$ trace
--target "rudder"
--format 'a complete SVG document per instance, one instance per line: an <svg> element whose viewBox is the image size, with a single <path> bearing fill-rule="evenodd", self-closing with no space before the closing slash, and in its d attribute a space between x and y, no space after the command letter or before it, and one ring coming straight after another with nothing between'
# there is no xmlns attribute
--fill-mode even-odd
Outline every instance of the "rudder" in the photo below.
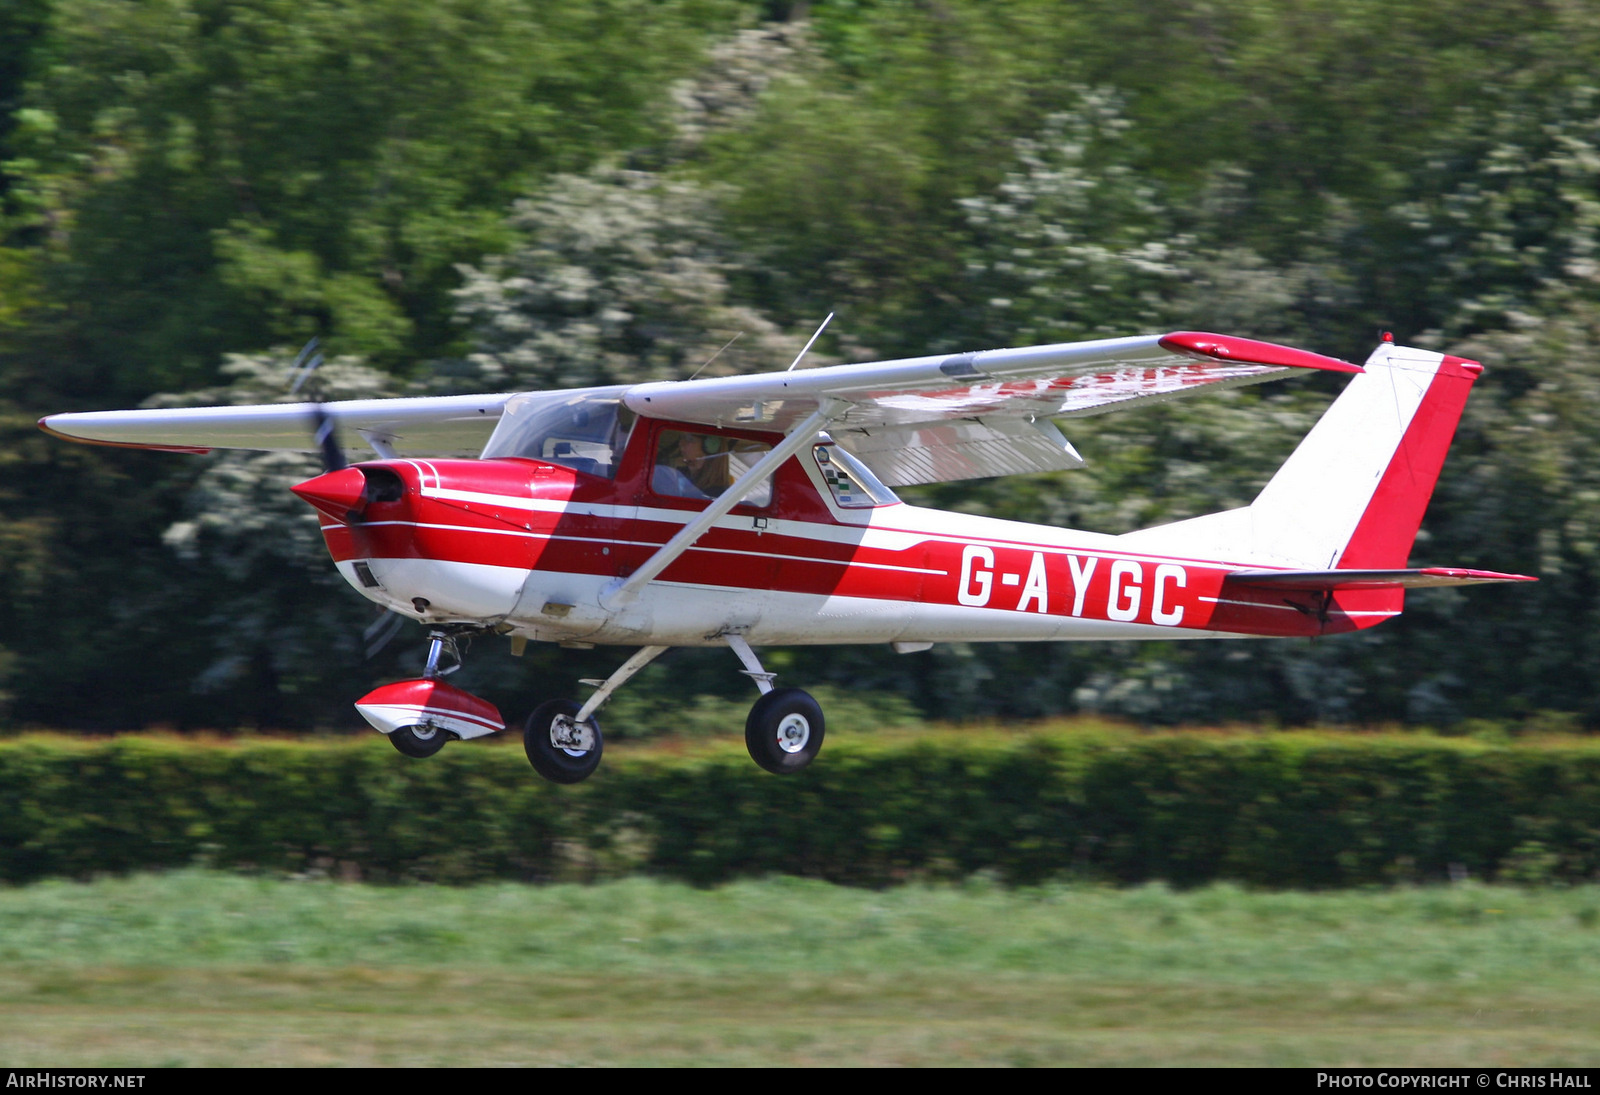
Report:
<svg viewBox="0 0 1600 1095"><path fill-rule="evenodd" d="M1170 552L1250 566L1311 571L1404 568L1473 383L1483 368L1476 362L1384 341L1249 506L1125 534L1121 539L1132 550Z"/></svg>
<svg viewBox="0 0 1600 1095"><path fill-rule="evenodd" d="M1398 346L1386 341L1372 353L1361 376L1356 376L1250 505L1256 551L1292 565L1318 569L1404 568L1458 424L1472 384L1483 368L1478 363L1431 351Z"/></svg>

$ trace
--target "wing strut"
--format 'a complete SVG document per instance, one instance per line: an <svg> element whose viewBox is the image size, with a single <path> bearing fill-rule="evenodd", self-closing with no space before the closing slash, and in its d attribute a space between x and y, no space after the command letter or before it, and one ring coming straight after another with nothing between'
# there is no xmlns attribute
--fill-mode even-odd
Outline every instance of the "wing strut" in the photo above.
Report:
<svg viewBox="0 0 1600 1095"><path fill-rule="evenodd" d="M755 463L697 517L665 543L638 569L625 579L615 579L602 590L600 604L608 610L615 610L632 601L644 587L694 544L709 528L764 481L769 478L782 463L816 438L836 415L838 401L829 399L793 429L781 442Z"/></svg>

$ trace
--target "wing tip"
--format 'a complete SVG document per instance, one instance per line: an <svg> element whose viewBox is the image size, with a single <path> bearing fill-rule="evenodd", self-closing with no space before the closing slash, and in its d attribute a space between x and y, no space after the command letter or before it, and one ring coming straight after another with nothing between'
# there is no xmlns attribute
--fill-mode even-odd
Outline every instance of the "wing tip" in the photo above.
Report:
<svg viewBox="0 0 1600 1095"><path fill-rule="evenodd" d="M1158 345L1171 352L1202 359L1280 367L1309 368L1342 373L1359 374L1365 371L1363 367L1350 362L1291 347L1250 339L1204 332L1183 331L1170 333L1158 339Z"/></svg>
<svg viewBox="0 0 1600 1095"><path fill-rule="evenodd" d="M1534 582L1541 580L1535 576L1460 568L1430 567L1420 569L1420 573L1435 577L1460 581L1464 583Z"/></svg>
<svg viewBox="0 0 1600 1095"><path fill-rule="evenodd" d="M196 455L205 455L210 453L213 449L206 447L136 443L96 439L72 434L50 425L51 419L70 417L66 415L43 416L37 420L37 427L46 434L74 443L101 446Z"/></svg>

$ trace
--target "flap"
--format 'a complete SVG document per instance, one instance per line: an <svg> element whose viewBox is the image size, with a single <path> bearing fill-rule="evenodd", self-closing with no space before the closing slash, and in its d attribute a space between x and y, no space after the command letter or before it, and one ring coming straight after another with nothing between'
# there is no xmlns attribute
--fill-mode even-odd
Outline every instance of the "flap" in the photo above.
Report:
<svg viewBox="0 0 1600 1095"><path fill-rule="evenodd" d="M1074 469L1085 463L1061 432L1047 419L1002 418L962 419L918 426L863 430L833 430L832 437L866 464L888 486L903 486L1014 474Z"/></svg>

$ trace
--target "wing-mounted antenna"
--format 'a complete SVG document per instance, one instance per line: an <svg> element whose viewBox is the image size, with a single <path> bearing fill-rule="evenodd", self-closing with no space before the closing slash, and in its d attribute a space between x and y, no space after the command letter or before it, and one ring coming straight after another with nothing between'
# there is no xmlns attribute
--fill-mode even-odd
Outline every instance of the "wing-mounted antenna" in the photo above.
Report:
<svg viewBox="0 0 1600 1095"><path fill-rule="evenodd" d="M737 340L742 337L745 332L740 331L731 338L720 348L715 352L686 379L692 380L696 377Z"/></svg>
<svg viewBox="0 0 1600 1095"><path fill-rule="evenodd" d="M830 312L810 339L805 345L786 371L792 371L800 362L823 332L834 317L835 313Z"/></svg>

